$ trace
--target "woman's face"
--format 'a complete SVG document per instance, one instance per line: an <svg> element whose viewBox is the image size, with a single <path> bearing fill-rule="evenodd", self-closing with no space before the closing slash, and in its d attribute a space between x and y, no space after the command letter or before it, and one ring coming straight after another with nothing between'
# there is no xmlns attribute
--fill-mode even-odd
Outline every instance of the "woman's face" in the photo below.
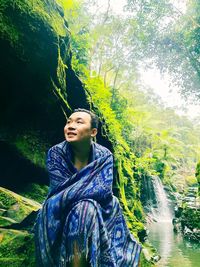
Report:
<svg viewBox="0 0 200 267"><path fill-rule="evenodd" d="M81 142L90 141L92 137L96 136L97 132L97 129L95 128L91 128L91 115L85 112L76 112L72 114L71 115L68 119L64 128L64 132L65 138L67 141L72 143L75 142Z"/></svg>

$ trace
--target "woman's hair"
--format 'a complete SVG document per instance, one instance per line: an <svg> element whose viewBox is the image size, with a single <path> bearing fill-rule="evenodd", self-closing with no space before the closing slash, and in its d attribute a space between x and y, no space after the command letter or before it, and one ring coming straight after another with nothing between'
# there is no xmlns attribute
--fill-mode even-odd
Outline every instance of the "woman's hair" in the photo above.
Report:
<svg viewBox="0 0 200 267"><path fill-rule="evenodd" d="M82 108L76 108L78 109L74 109L72 113L79 112L84 112L88 113L91 117L91 128L97 128L98 130L99 119L96 114L86 109Z"/></svg>

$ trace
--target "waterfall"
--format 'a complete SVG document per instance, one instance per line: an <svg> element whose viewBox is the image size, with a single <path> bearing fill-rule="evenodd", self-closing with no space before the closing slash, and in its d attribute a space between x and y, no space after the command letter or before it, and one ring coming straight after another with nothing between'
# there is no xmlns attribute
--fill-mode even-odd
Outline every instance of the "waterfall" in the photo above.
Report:
<svg viewBox="0 0 200 267"><path fill-rule="evenodd" d="M170 209L169 201L167 197L167 195L165 191L162 183L159 177L157 176L153 176L152 179L152 184L155 196L156 197L152 200L149 200L148 203L148 214L151 220L153 220L159 222L171 222L172 220L172 213Z"/></svg>
<svg viewBox="0 0 200 267"><path fill-rule="evenodd" d="M165 267L194 267L199 266L200 258L200 248L198 244L196 249L193 243L189 243L184 240L183 239L181 234L175 234L173 230L172 218L173 214L171 210L171 204L168 199L167 194L164 189L163 185L159 177L155 176L149 176L143 178L142 191L143 202L147 215L147 219L148 239L151 244L156 248L157 252L157 258L161 257L160 261L154 266Z"/></svg>

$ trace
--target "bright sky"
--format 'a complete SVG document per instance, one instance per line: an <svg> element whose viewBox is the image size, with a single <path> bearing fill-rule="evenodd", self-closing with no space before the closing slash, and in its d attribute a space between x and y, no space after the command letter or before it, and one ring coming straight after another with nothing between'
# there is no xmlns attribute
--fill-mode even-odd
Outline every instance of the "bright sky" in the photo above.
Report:
<svg viewBox="0 0 200 267"><path fill-rule="evenodd" d="M167 107L173 107L179 115L186 115L191 118L196 118L194 117L200 116L200 103L198 104L188 104L181 96L178 92L178 87L172 86L174 87L169 87L169 80L167 76L162 77L160 74L159 70L155 68L143 71L141 69L141 79L146 85L151 87L154 91L157 94L161 97Z"/></svg>

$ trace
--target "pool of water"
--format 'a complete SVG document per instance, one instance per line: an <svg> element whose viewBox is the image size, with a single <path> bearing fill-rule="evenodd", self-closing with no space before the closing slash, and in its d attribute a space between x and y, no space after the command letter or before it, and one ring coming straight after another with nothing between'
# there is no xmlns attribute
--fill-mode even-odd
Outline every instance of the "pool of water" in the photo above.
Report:
<svg viewBox="0 0 200 267"><path fill-rule="evenodd" d="M161 257L161 259L156 266L161 267L200 267L200 244L190 242L183 239L181 234L175 234L173 231L173 224L169 221L167 222L155 222L148 225L147 227L149 230L149 240L151 243L157 250Z"/></svg>

